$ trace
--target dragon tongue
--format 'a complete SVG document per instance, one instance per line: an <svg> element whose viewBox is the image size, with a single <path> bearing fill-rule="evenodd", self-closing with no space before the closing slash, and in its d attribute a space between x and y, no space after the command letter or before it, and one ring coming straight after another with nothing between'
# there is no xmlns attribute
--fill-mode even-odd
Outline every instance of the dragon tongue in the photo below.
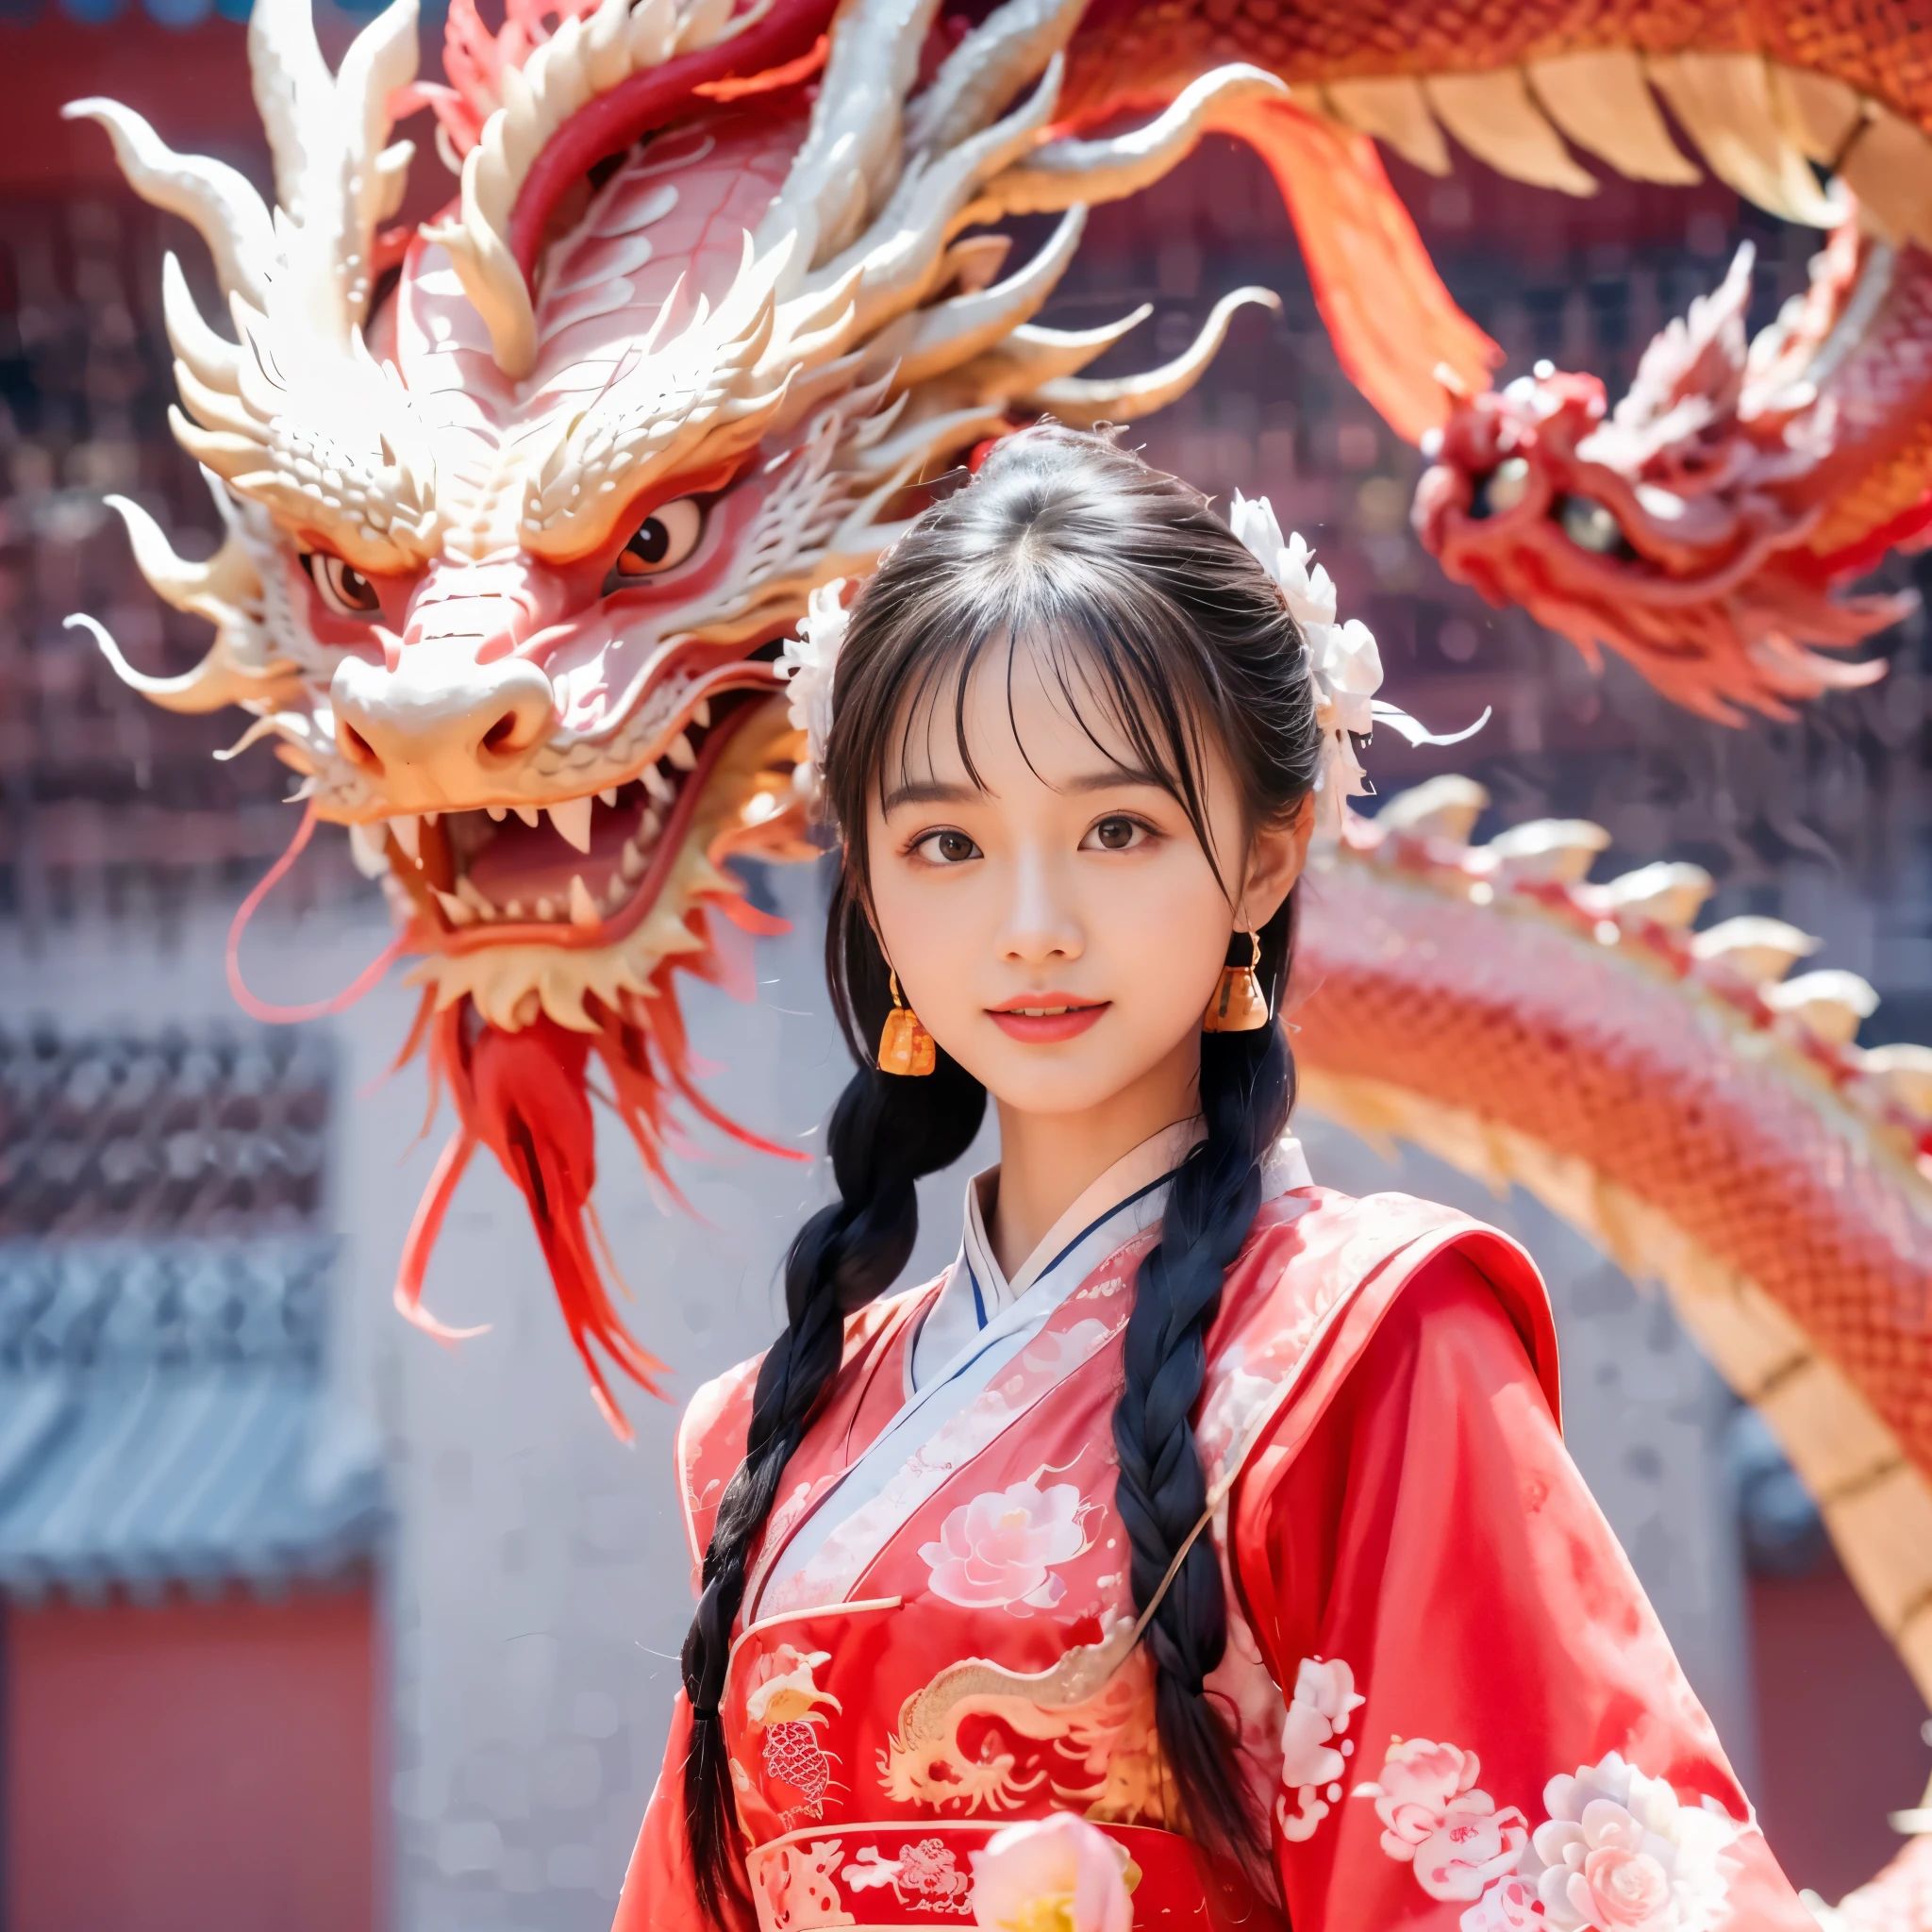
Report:
<svg viewBox="0 0 1932 1932"><path fill-rule="evenodd" d="M608 890L608 877L619 874L625 842L640 824L639 811L632 809L592 811L594 801L588 797L547 807L552 824L526 830L513 820L490 828L488 838L470 858L465 871L477 889L501 907L514 898L528 906L546 896L560 906L572 897L572 879L580 874L591 898Z"/></svg>

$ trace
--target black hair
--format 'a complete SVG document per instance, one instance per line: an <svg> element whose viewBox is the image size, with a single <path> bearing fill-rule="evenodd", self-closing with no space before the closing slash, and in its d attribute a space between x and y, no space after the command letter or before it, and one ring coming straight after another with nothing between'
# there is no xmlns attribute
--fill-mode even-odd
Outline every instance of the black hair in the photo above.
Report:
<svg viewBox="0 0 1932 1932"><path fill-rule="evenodd" d="M839 1022L859 1068L835 1108L826 1139L840 1197L806 1223L785 1260L786 1325L758 1371L744 1459L725 1491L702 1570L703 1597L683 1648L683 1673L695 1724L684 1779L690 1847L701 1903L717 1923L745 1894L720 1703L747 1564L785 1470L841 1360L844 1317L892 1286L917 1236L916 1181L962 1156L984 1118L985 1090L940 1047L932 1077L884 1075L872 1058L891 997L868 904L867 805L907 758L911 721L950 701L961 756L974 772L965 731L966 681L987 652L1025 642L1044 654L1069 704L1096 703L1182 808L1232 901L1238 889L1208 829L1204 757L1218 743L1238 783L1247 832L1290 822L1308 803L1320 746L1303 638L1266 573L1196 491L1100 437L1043 425L996 444L972 483L918 517L856 600L838 662L825 787L842 845L826 933L826 972ZM1158 1244L1143 1260L1124 1342L1124 1385L1114 1409L1118 1507L1131 1542L1131 1580L1137 1609L1160 1597L1144 1635L1155 1664L1158 1735L1186 1829L1214 1857L1265 1875L1265 1827L1238 1767L1229 1724L1202 1688L1224 1651L1227 1605L1211 1540L1198 1536L1158 1593L1207 1509L1207 1482L1191 1424L1225 1271L1246 1241L1260 1201L1261 1165L1292 1108L1294 1070L1280 1025L1253 1032L1203 1034L1199 1092L1207 1132L1174 1175ZM1260 978L1274 1011L1290 974L1293 893L1260 930ZM1229 963L1247 964L1249 939L1236 934Z"/></svg>

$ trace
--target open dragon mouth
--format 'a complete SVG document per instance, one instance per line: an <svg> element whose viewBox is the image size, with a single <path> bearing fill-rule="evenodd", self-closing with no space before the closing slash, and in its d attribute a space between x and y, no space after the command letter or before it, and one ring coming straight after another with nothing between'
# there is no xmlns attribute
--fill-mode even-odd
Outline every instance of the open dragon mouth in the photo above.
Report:
<svg viewBox="0 0 1932 1932"><path fill-rule="evenodd" d="M424 995L415 1034L459 1117L406 1242L395 1295L404 1313L435 1334L451 1335L421 1307L425 1272L451 1197L475 1148L488 1147L526 1200L573 1341L612 1428L630 1434L606 1376L607 1365L649 1390L663 1369L628 1333L610 1292L614 1274L591 1202L597 1169L590 1073L662 1188L678 1196L665 1156L689 1146L671 1112L674 1102L741 1143L779 1157L803 1158L733 1122L700 1092L673 980L680 972L727 984L717 951L722 921L751 934L783 932L785 923L757 910L719 868L721 858L797 839L793 772L807 746L774 675L753 663L731 672L732 689L713 687L652 735L657 756L636 775L607 789L526 807L490 807L374 823L360 836L380 835L390 890L408 895Z"/></svg>
<svg viewBox="0 0 1932 1932"><path fill-rule="evenodd" d="M547 802L388 818L383 855L444 952L500 943L605 944L627 935L660 895L708 778L730 741L770 693L741 688L699 699L658 757L634 778L591 793ZM772 791L754 790L741 809L747 825L776 815L785 801ZM379 832L374 824L355 829L366 851Z"/></svg>

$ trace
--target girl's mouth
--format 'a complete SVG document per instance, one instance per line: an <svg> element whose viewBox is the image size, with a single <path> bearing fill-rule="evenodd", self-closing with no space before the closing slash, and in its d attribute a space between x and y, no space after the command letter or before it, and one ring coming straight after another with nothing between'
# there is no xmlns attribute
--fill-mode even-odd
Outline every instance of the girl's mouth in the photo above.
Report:
<svg viewBox="0 0 1932 1932"><path fill-rule="evenodd" d="M989 1017L1010 1038L1028 1043L1054 1043L1076 1038L1099 1021L1111 1003L1085 1001L1069 994L1050 992L1014 997L996 1008L988 1008Z"/></svg>

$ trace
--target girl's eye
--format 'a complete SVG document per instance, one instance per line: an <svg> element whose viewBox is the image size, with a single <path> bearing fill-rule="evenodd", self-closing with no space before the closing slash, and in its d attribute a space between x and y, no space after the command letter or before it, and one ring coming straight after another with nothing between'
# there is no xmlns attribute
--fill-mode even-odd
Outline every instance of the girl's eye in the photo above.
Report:
<svg viewBox="0 0 1932 1932"><path fill-rule="evenodd" d="M1082 841L1082 850L1124 851L1143 842L1147 836L1147 828L1135 820L1122 816L1110 816L1098 821Z"/></svg>
<svg viewBox="0 0 1932 1932"><path fill-rule="evenodd" d="M365 575L345 560L325 552L317 551L305 554L301 559L327 608L339 616L361 620L380 610L379 594Z"/></svg>
<svg viewBox="0 0 1932 1932"><path fill-rule="evenodd" d="M957 830L942 830L926 835L914 845L913 850L934 864L957 864L981 856L979 849L968 836Z"/></svg>
<svg viewBox="0 0 1932 1932"><path fill-rule="evenodd" d="M615 573L618 579L636 579L666 572L685 560L695 548L703 533L703 512L696 499L686 497L660 506L643 520L616 560Z"/></svg>

